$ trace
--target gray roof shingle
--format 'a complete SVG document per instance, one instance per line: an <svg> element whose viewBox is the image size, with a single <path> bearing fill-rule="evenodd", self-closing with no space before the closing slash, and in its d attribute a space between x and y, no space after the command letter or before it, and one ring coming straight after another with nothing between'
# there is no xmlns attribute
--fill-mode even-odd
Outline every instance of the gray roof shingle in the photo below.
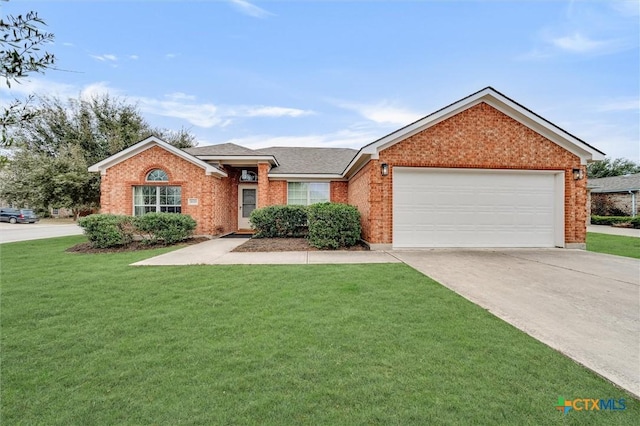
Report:
<svg viewBox="0 0 640 426"><path fill-rule="evenodd" d="M261 155L254 150L231 143L222 143L224 144L211 145L199 147L188 148L182 149L186 152L195 156L218 156L216 155L225 156L252 155Z"/></svg>
<svg viewBox="0 0 640 426"><path fill-rule="evenodd" d="M189 148L185 148L184 151L195 156L274 156L279 165L270 170L270 175L285 174L341 174L358 151L350 148L321 148L299 147L273 147L254 150L231 143Z"/></svg>
<svg viewBox="0 0 640 426"><path fill-rule="evenodd" d="M358 151L354 149L346 148L321 148L299 147L272 147L255 150L255 152L265 155L273 155L280 165L274 168L270 171L270 175L285 174L341 174Z"/></svg>
<svg viewBox="0 0 640 426"><path fill-rule="evenodd" d="M629 191L636 191L640 190L640 173L627 175L617 176L595 179L588 179L588 187L591 188L591 192L596 193L618 192Z"/></svg>

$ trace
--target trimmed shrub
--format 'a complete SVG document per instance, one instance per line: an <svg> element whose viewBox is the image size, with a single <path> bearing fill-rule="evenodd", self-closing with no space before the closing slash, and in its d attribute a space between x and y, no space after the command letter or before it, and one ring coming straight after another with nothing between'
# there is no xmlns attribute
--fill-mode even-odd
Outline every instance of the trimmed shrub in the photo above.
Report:
<svg viewBox="0 0 640 426"><path fill-rule="evenodd" d="M79 219L78 224L83 230L94 248L107 248L126 245L132 241L134 232L133 225L133 218L129 216L108 214L94 214Z"/></svg>
<svg viewBox="0 0 640 426"><path fill-rule="evenodd" d="M250 216L250 222L252 226L256 231L253 238L281 238L292 237L297 238L306 236L308 231L307 224L307 207L299 205L275 205L253 210Z"/></svg>
<svg viewBox="0 0 640 426"><path fill-rule="evenodd" d="M632 227L636 229L640 229L640 216L637 216L633 218L630 223L631 223Z"/></svg>
<svg viewBox="0 0 640 426"><path fill-rule="evenodd" d="M625 223L632 222L633 217L625 216L607 216L591 215L591 225L611 225L619 223Z"/></svg>
<svg viewBox="0 0 640 426"><path fill-rule="evenodd" d="M148 213L141 216L135 217L133 222L137 232L142 237L142 241L147 244L155 244L161 241L165 244L173 244L188 238L191 236L197 224L191 216L187 215L172 213Z"/></svg>
<svg viewBox="0 0 640 426"><path fill-rule="evenodd" d="M342 247L349 247L355 245L358 241L361 235L360 214L356 207L350 205L338 203L319 203L311 205L308 209L309 225L309 239L312 246L323 249L325 248L336 249Z"/></svg>

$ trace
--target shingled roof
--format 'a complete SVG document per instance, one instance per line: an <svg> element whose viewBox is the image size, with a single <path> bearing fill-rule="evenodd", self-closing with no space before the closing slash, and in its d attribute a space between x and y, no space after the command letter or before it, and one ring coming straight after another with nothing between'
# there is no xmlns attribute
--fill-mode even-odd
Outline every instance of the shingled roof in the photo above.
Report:
<svg viewBox="0 0 640 426"><path fill-rule="evenodd" d="M218 155L223 156L256 155L260 155L256 151L242 146L231 143L222 143L224 144L211 145L199 147L188 148L182 149L186 152L195 156L214 156Z"/></svg>
<svg viewBox="0 0 640 426"><path fill-rule="evenodd" d="M625 192L630 191L640 191L640 173L636 174L632 174L594 179L589 179L588 186L593 193Z"/></svg>
<svg viewBox="0 0 640 426"><path fill-rule="evenodd" d="M256 150L256 152L265 155L272 155L277 159L279 166L272 169L269 174L271 175L286 174L341 174L357 152L357 150L348 148L321 148L299 147L272 147Z"/></svg>
<svg viewBox="0 0 640 426"><path fill-rule="evenodd" d="M270 175L299 174L341 174L357 152L357 150L348 148L320 148L298 147L273 147L254 150L231 143L221 144L183 149L187 153L197 157L213 157L220 156L222 160L224 157L249 156L270 156L274 157L278 165L270 170Z"/></svg>

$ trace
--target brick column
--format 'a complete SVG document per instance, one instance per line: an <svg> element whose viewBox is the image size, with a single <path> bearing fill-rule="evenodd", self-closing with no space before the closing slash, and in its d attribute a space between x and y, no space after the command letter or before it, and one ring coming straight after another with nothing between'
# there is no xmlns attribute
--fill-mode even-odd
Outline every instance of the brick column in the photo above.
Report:
<svg viewBox="0 0 640 426"><path fill-rule="evenodd" d="M270 163L258 163L258 192L257 196L258 200L258 204L257 207L260 208L267 206L269 201L269 186L268 173L270 169Z"/></svg>

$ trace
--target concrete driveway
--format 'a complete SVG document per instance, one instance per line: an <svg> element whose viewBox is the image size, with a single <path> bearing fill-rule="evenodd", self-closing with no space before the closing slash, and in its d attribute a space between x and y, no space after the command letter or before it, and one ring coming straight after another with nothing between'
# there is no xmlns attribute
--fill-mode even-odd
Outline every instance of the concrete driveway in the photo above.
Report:
<svg viewBox="0 0 640 426"><path fill-rule="evenodd" d="M417 251L393 251L394 256L532 336L640 397L640 260L576 250L556 249L478 249L474 250L454 249L440 249Z"/></svg>
<svg viewBox="0 0 640 426"><path fill-rule="evenodd" d="M0 243L5 243L48 238L72 235L80 235L84 232L77 224L55 224L47 223L25 224L11 224L3 222L0 225Z"/></svg>

